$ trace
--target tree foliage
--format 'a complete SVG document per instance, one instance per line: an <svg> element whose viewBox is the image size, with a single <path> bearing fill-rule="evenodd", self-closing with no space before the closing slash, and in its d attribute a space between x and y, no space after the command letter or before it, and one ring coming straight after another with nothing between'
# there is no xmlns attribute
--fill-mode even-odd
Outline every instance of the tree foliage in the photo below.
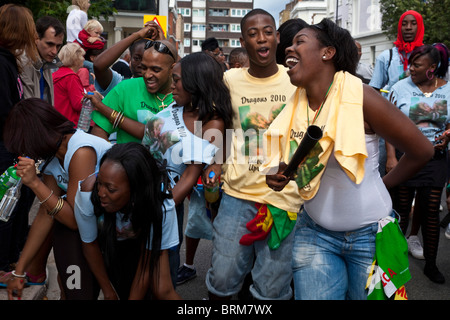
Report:
<svg viewBox="0 0 450 320"><path fill-rule="evenodd" d="M13 3L27 7L32 11L34 19L36 20L41 17L47 15L52 16L60 20L65 26L65 22L68 15L68 9L72 4L72 0L21 0L17 1L0 1L0 5L7 3ZM109 0L92 0L91 5L88 11L88 15L89 19L94 18L100 19L102 16L107 21L112 14L118 11L113 6L113 1Z"/></svg>
<svg viewBox="0 0 450 320"><path fill-rule="evenodd" d="M380 8L382 15L382 29L389 38L390 39L395 40L397 36L397 29L400 16L407 10L414 10L420 13L423 17L425 29L424 43L429 44L440 42L445 43L450 49L450 0L431 0L427 1L421 0L380 0Z"/></svg>

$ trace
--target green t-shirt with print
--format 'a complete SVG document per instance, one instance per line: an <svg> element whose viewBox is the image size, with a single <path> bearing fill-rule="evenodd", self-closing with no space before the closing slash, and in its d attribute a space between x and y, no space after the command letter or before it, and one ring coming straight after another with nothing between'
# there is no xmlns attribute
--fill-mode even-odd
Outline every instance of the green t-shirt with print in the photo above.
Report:
<svg viewBox="0 0 450 320"><path fill-rule="evenodd" d="M109 107L116 111L123 112L125 117L138 121L145 124L151 117L161 111L162 102L158 99L156 95L148 92L143 77L138 78L134 78L121 81L118 85L113 88L104 98L102 102ZM141 142L141 139L136 138L123 130L116 128L109 122L109 118L104 116L97 111L93 111L92 116L92 120L101 128L109 134L117 131L117 143L136 142ZM168 106L174 101L171 93L164 100L164 105ZM165 94L157 94L162 100Z"/></svg>

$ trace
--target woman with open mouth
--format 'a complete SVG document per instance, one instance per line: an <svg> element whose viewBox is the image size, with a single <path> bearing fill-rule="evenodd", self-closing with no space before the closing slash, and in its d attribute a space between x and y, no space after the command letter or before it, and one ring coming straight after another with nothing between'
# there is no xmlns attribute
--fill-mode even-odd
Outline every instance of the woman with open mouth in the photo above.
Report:
<svg viewBox="0 0 450 320"><path fill-rule="evenodd" d="M295 179L304 204L295 232L292 264L296 299L356 299L361 300L368 299L367 282L371 265L378 254L376 236L380 220L397 224L388 190L417 172L434 154L432 146L409 119L378 93L355 76L358 59L356 46L349 32L326 18L318 24L305 27L297 33L291 46L286 49L286 62L291 83L298 87L293 97L266 132L266 145L273 147L277 144L291 148L290 153L281 148L282 158L272 153L260 170L268 175L266 180L269 186L278 191L291 179ZM311 152L299 166L294 177L284 175L282 170L273 170L280 167L280 162L289 162L289 154L293 154L292 146L298 146L308 127L313 125L322 129L323 135ZM405 152L397 167L381 179L378 170L378 134ZM390 266L399 275L391 280L399 287L410 279L408 266L400 263L398 267ZM401 262L407 262L407 251L392 251L393 256L401 256ZM400 230L396 228L395 238L406 247L406 241ZM290 132L304 133L291 138Z"/></svg>

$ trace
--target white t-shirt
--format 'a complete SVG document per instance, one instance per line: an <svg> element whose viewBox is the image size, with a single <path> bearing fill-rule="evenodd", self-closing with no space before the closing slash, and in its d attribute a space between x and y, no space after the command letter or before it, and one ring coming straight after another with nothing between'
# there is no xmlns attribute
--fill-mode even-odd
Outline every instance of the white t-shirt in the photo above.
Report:
<svg viewBox="0 0 450 320"><path fill-rule="evenodd" d="M87 13L83 11L78 8L74 8L76 9L71 10L67 18L66 22L67 42L72 42L77 39L79 33L84 27L88 20L88 18Z"/></svg>
<svg viewBox="0 0 450 320"><path fill-rule="evenodd" d="M320 187L315 197L305 203L305 208L309 216L319 225L329 230L339 232L356 230L376 222L380 219L389 215L392 211L392 202L389 194L380 176L378 169L378 155L379 151L378 142L378 136L374 134L370 135L365 135L368 157L365 161L365 174L361 184L355 184L343 170L334 157L334 151L331 155L322 177Z"/></svg>

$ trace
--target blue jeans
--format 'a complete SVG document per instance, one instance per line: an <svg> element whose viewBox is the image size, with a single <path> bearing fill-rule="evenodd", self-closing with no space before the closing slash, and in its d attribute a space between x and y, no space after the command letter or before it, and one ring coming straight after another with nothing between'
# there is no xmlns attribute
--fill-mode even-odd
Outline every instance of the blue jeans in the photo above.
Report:
<svg viewBox="0 0 450 320"><path fill-rule="evenodd" d="M204 239L211 240L213 230L212 226L211 217L208 217L206 206L206 202L204 195L203 190L198 190L194 188L190 196L188 216L187 222L186 224L185 235L191 238L196 239Z"/></svg>
<svg viewBox="0 0 450 320"><path fill-rule="evenodd" d="M257 210L254 202L232 197L223 193L218 213L213 224L213 245L211 267L206 276L206 284L210 293L221 297L232 296L240 291L246 275L251 271L252 273L253 283L250 287L251 294L258 300L286 300L291 298L292 292L290 285L292 278L292 272L291 265L293 232L285 239L277 250L270 250L267 244L268 237L264 240L256 241L251 245L247 246L241 245L239 241L243 235L250 233L246 227L247 223L255 217Z"/></svg>
<svg viewBox="0 0 450 320"><path fill-rule="evenodd" d="M308 216L307 211L302 211L296 226L294 242L292 266L294 277L295 300L342 300L346 299L357 300L367 300L367 292L365 288L370 269L375 253L375 238L378 228L378 222L362 228L347 232L336 232L325 229L318 225Z"/></svg>

